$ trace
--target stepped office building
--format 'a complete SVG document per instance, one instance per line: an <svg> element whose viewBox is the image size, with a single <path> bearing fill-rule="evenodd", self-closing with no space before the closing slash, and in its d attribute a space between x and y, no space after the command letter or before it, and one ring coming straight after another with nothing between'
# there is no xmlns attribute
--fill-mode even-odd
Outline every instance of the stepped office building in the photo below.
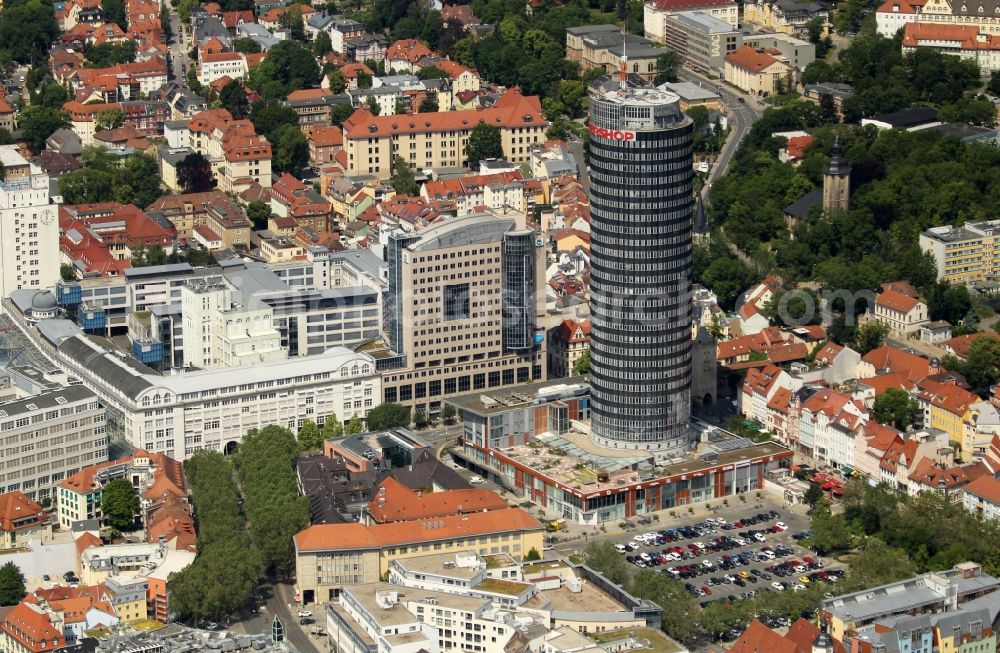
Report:
<svg viewBox="0 0 1000 653"><path fill-rule="evenodd" d="M648 450L663 458L683 454L690 446L691 309L689 277L692 241L692 121L681 111L679 96L666 91L644 88L619 88L609 91L605 85L591 97L591 266L591 430L593 442L609 448Z"/></svg>

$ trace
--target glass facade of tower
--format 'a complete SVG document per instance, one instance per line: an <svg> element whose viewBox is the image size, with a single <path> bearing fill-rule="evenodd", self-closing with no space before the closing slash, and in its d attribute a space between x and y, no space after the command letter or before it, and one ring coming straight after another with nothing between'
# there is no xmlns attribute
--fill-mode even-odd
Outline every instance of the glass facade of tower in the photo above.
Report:
<svg viewBox="0 0 1000 653"><path fill-rule="evenodd" d="M591 257L591 425L593 441L602 446L657 451L667 456L684 453L690 446L691 310L690 283L693 196L692 121L680 111L677 95L653 89L629 89L600 92L591 98L590 147Z"/></svg>
<svg viewBox="0 0 1000 653"><path fill-rule="evenodd" d="M503 300L502 335L504 351L522 351L531 349L535 346L534 339L535 323L536 235L533 230L512 231L504 235L502 267Z"/></svg>

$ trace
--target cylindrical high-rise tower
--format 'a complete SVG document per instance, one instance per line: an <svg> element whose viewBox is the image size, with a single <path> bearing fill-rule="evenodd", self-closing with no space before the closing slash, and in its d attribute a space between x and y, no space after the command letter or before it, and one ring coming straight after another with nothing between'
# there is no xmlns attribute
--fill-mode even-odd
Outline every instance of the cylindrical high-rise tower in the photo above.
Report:
<svg viewBox="0 0 1000 653"><path fill-rule="evenodd" d="M593 441L602 446L656 451L660 457L684 453L690 446L691 307L690 284L693 197L692 122L680 109L678 95L660 90L623 88L595 93L590 101L591 301L591 424Z"/></svg>

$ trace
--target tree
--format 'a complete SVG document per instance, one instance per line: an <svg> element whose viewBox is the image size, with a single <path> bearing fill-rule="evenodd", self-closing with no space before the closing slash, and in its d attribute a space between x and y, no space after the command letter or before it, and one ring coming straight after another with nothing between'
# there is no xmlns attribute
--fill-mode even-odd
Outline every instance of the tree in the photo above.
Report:
<svg viewBox="0 0 1000 653"><path fill-rule="evenodd" d="M8 562L0 568L0 606L12 606L19 603L26 593L25 580L19 567L13 562Z"/></svg>
<svg viewBox="0 0 1000 653"><path fill-rule="evenodd" d="M449 75L435 65L430 65L422 68L415 74L421 81L433 79L448 79Z"/></svg>
<svg viewBox="0 0 1000 653"><path fill-rule="evenodd" d="M343 121L347 119L354 111L354 109L350 103L342 103L338 104L334 104L331 109L331 125L342 126Z"/></svg>
<svg viewBox="0 0 1000 653"><path fill-rule="evenodd" d="M859 555L852 558L849 563L852 580L864 587L873 587L912 577L916 571L913 564L905 550L888 546L877 538L868 538Z"/></svg>
<svg viewBox="0 0 1000 653"><path fill-rule="evenodd" d="M425 113L438 112L439 106L436 95L428 93L421 101L418 108L418 113Z"/></svg>
<svg viewBox="0 0 1000 653"><path fill-rule="evenodd" d="M857 327L854 336L854 348L862 355L880 347L884 342L889 332L889 326L879 322L871 321Z"/></svg>
<svg viewBox="0 0 1000 653"><path fill-rule="evenodd" d="M357 73L357 77L356 81L358 89L365 90L372 88L372 76L367 71L359 70Z"/></svg>
<svg viewBox="0 0 1000 653"><path fill-rule="evenodd" d="M128 20L126 7L123 0L102 0L101 4L101 8L104 13L105 21L109 23L115 23L124 31L128 31Z"/></svg>
<svg viewBox="0 0 1000 653"><path fill-rule="evenodd" d="M873 417L880 423L887 424L904 431L910 426L916 423L920 414L920 407L918 402L909 395L906 391L899 388L889 388L875 398L873 406Z"/></svg>
<svg viewBox="0 0 1000 653"><path fill-rule="evenodd" d="M468 140L465 153L469 167L475 169L481 160L488 159L502 159L504 155L500 130L495 126L481 122L473 128Z"/></svg>
<svg viewBox="0 0 1000 653"><path fill-rule="evenodd" d="M278 130L285 125L298 126L298 116L294 110L277 102L258 102L253 105L250 117L258 134L264 135L274 144Z"/></svg>
<svg viewBox="0 0 1000 653"><path fill-rule="evenodd" d="M627 564L622 556L615 548L613 543L606 541L598 542L594 541L589 543L584 552L584 560L586 565L602 574L612 582L623 586L628 581L628 573Z"/></svg>
<svg viewBox="0 0 1000 653"><path fill-rule="evenodd" d="M333 51L331 38L327 32L323 30L319 30L313 43L313 51L316 56L320 58Z"/></svg>
<svg viewBox="0 0 1000 653"><path fill-rule="evenodd" d="M346 435L354 435L365 432L365 426L361 419L358 415L353 415L344 430Z"/></svg>
<svg viewBox="0 0 1000 653"><path fill-rule="evenodd" d="M274 150L272 162L277 171L297 173L309 163L309 144L305 136L297 125L284 125L275 132Z"/></svg>
<svg viewBox="0 0 1000 653"><path fill-rule="evenodd" d="M542 558L537 548L533 547L524 555L523 560L524 562L528 562L541 560Z"/></svg>
<svg viewBox="0 0 1000 653"><path fill-rule="evenodd" d="M262 47L258 41L250 37L243 37L233 40L232 48L235 52L246 53L258 53L262 52Z"/></svg>
<svg viewBox="0 0 1000 653"><path fill-rule="evenodd" d="M298 431L298 440L299 446L302 450L307 451L320 450L323 446L323 435L321 429L311 420L305 420L303 424Z"/></svg>
<svg viewBox="0 0 1000 653"><path fill-rule="evenodd" d="M397 194L416 196L419 192L419 186L415 180L413 172L409 164L400 156L394 157L394 173L391 179L392 186Z"/></svg>
<svg viewBox="0 0 1000 653"><path fill-rule="evenodd" d="M112 479L103 489L102 508L105 522L112 528L121 531L129 531L134 530L136 516L139 510L139 498L132 484L125 478Z"/></svg>
<svg viewBox="0 0 1000 653"><path fill-rule="evenodd" d="M983 397L989 396L991 387L1000 381L1000 341L988 336L980 336L973 340L964 361L952 356L947 356L941 361L943 368L960 373L969 384L973 392Z"/></svg>
<svg viewBox="0 0 1000 653"><path fill-rule="evenodd" d="M306 37L301 6L297 3L290 6L286 12L280 17L279 21L281 26L289 31L289 38L295 41L305 41Z"/></svg>
<svg viewBox="0 0 1000 653"><path fill-rule="evenodd" d="M377 99L373 96L369 94L365 101L372 115L376 116L380 115L380 105Z"/></svg>
<svg viewBox="0 0 1000 653"><path fill-rule="evenodd" d="M392 402L385 402L370 410L366 419L369 431L386 431L393 428L404 428L409 426L411 421L410 414L410 409L400 404Z"/></svg>
<svg viewBox="0 0 1000 653"><path fill-rule="evenodd" d="M453 405L447 402L442 410L442 418L445 424L449 425L453 424L457 413Z"/></svg>
<svg viewBox="0 0 1000 653"><path fill-rule="evenodd" d="M987 90L992 94L996 96L1000 96L1000 71L993 71L990 76L990 79L987 86Z"/></svg>
<svg viewBox="0 0 1000 653"><path fill-rule="evenodd" d="M344 433L344 426L337 417L336 414L330 414L323 423L322 428L322 435L324 439L331 439L343 437Z"/></svg>
<svg viewBox="0 0 1000 653"><path fill-rule="evenodd" d="M74 281L77 279L74 267L70 264L64 263L60 265L60 278L64 281Z"/></svg>
<svg viewBox="0 0 1000 653"><path fill-rule="evenodd" d="M809 487L805 493L803 498L805 503L809 504L811 506L815 506L817 502L823 499L823 492L821 487L815 483L810 483Z"/></svg>
<svg viewBox="0 0 1000 653"><path fill-rule="evenodd" d="M211 165L207 158L199 152L192 152L176 165L177 183L188 193L208 191L215 187L216 183L212 172Z"/></svg>
<svg viewBox="0 0 1000 653"><path fill-rule="evenodd" d="M237 80L233 80L224 86L219 93L219 100L223 108L229 111L232 116L238 120L244 119L248 117L250 113L250 107L246 92L241 81Z"/></svg>
<svg viewBox="0 0 1000 653"><path fill-rule="evenodd" d="M335 94L339 94L344 92L346 88L346 81L342 71L338 69L335 69L329 73L328 78L330 86L330 90Z"/></svg>
<svg viewBox="0 0 1000 653"><path fill-rule="evenodd" d="M670 578L665 574L658 574L650 570L642 570L633 577L628 591L634 596L655 602L663 609L661 616L661 628L670 636L683 642L690 642L697 635L696 625L696 608L693 598L679 581Z"/></svg>
<svg viewBox="0 0 1000 653"><path fill-rule="evenodd" d="M136 43L130 40L120 43L109 42L97 46L85 47L84 53L87 61L86 67L102 68L135 61L136 53Z"/></svg>
<svg viewBox="0 0 1000 653"><path fill-rule="evenodd" d="M659 85L665 83L672 83L678 81L677 71L683 63L676 52L668 51L657 58L655 66L656 74L654 78L654 84Z"/></svg>
<svg viewBox="0 0 1000 653"><path fill-rule="evenodd" d="M931 320L944 320L957 325L968 313L972 306L971 298L965 285L961 284L952 285L945 282L937 282L926 288L925 293L927 297L928 312Z"/></svg>
<svg viewBox="0 0 1000 653"><path fill-rule="evenodd" d="M829 504L826 500L820 500L815 507L811 520L811 530L813 534L811 541L818 552L824 555L833 552L843 551L850 548L853 539L848 529L846 521L842 514L832 515Z"/></svg>
<svg viewBox="0 0 1000 653"><path fill-rule="evenodd" d="M589 374L591 366L591 355L590 350L588 347L574 363L572 371L574 376L585 375Z"/></svg>
<svg viewBox="0 0 1000 653"><path fill-rule="evenodd" d="M123 111L119 108L115 107L99 111L95 115L95 130L100 131L121 128L125 123L126 117Z"/></svg>
<svg viewBox="0 0 1000 653"><path fill-rule="evenodd" d="M253 222L255 230L266 229L268 221L272 213L270 206L259 200L253 200L248 204L246 209L247 217Z"/></svg>
<svg viewBox="0 0 1000 653"><path fill-rule="evenodd" d="M60 33L52 5L42 0L25 0L21 2L6 4L0 14L0 48L13 60L22 64L30 64L35 61L45 61L51 44Z"/></svg>
<svg viewBox="0 0 1000 653"><path fill-rule="evenodd" d="M69 114L59 109L35 105L30 105L20 113L18 123L23 136L34 153L40 152L45 146L46 139L59 129L70 127ZM0 13L1 18L12 9L6 9Z"/></svg>
<svg viewBox="0 0 1000 653"><path fill-rule="evenodd" d="M394 105L394 113L398 115L399 114L404 114L408 112L407 102L402 98L397 98Z"/></svg>

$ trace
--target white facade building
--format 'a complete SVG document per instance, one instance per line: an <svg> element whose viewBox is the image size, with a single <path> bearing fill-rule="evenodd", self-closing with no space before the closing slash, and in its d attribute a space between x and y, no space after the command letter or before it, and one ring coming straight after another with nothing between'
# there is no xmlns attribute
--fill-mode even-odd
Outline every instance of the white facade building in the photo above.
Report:
<svg viewBox="0 0 1000 653"><path fill-rule="evenodd" d="M57 359L97 394L110 410L114 429L135 447L185 460L198 449L233 451L248 430L277 424L296 430L307 418L321 424L332 414L345 422L356 416L363 418L380 401L381 385L373 357L341 347L330 348L325 354L224 369L188 371L162 375L119 352L110 350L80 333L62 341L56 350Z"/></svg>
<svg viewBox="0 0 1000 653"><path fill-rule="evenodd" d="M62 385L66 378L52 379L34 368L8 368L4 384L5 401L0 406L0 486L3 492L20 491L35 500L54 496L54 488L61 481L81 468L108 459L105 411L92 391L81 385Z"/></svg>
<svg viewBox="0 0 1000 653"><path fill-rule="evenodd" d="M57 198L50 197L49 177L38 166L31 164L19 154L16 145L0 145L0 159L5 171L4 181L0 182L0 296L5 297L20 288L51 288L59 278L60 254Z"/></svg>

